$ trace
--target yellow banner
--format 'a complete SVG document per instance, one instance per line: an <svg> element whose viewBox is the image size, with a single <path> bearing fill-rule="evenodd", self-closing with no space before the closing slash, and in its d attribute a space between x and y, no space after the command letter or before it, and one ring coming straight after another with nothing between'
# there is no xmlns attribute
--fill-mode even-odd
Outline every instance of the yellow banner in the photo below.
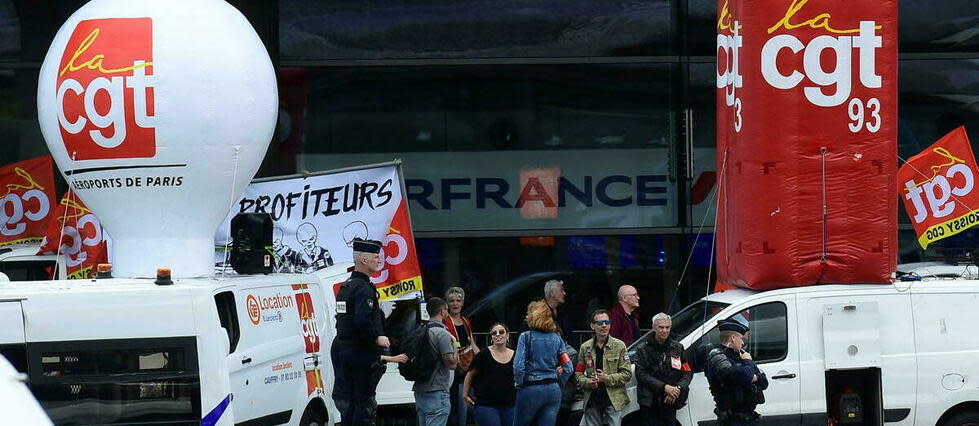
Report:
<svg viewBox="0 0 979 426"><path fill-rule="evenodd" d="M32 237L15 240L4 242L0 242L0 246L14 245L21 244L40 244L44 238L43 236L41 237Z"/></svg>
<svg viewBox="0 0 979 426"><path fill-rule="evenodd" d="M979 223L979 208L947 221L932 226L926 229L918 238L919 243L925 250L930 243L949 237L953 236Z"/></svg>
<svg viewBox="0 0 979 426"><path fill-rule="evenodd" d="M416 293L420 294L423 290L421 275L395 282L386 286L377 288L380 301L386 301L410 299L414 299Z"/></svg>

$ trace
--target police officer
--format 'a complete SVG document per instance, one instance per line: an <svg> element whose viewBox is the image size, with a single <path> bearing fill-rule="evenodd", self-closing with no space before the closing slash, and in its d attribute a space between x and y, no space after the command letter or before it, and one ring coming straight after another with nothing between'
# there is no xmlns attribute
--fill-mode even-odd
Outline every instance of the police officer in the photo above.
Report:
<svg viewBox="0 0 979 426"><path fill-rule="evenodd" d="M335 376L333 398L340 412L343 426L360 426L372 424L376 408L374 397L377 383L374 379L374 367L382 352L391 346L383 330L383 313L379 307L377 291L368 277L380 269L379 254L382 243L372 240L363 240L358 238L353 241L354 270L349 278L341 287L337 296L337 335L331 350Z"/></svg>
<svg viewBox="0 0 979 426"><path fill-rule="evenodd" d="M756 405L764 403L763 391L768 387L768 381L764 373L756 366L749 353L743 350L744 337L750 329L739 321L729 319L720 321L718 325L721 343L710 351L707 358L706 374L716 406L715 411L720 425L731 426L752 425L760 416L755 410Z"/></svg>

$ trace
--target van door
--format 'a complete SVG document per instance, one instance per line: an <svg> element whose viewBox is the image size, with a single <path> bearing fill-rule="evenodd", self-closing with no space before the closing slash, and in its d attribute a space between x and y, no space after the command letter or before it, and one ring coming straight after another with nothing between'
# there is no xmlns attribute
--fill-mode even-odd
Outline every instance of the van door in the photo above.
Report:
<svg viewBox="0 0 979 426"><path fill-rule="evenodd" d="M0 355L4 356L20 373L27 373L27 367L26 341L22 308L20 300L5 300L0 302L0 322L3 326L0 329Z"/></svg>
<svg viewBox="0 0 979 426"><path fill-rule="evenodd" d="M236 423L254 420L263 424L280 424L289 422L297 403L297 390L300 386L305 390L304 354L305 346L296 298L290 286L271 286L234 290L241 336L228 357L228 363Z"/></svg>
<svg viewBox="0 0 979 426"><path fill-rule="evenodd" d="M742 304L737 307L729 307L723 317L748 322L750 331L746 340L745 350L749 351L761 370L768 376L769 387L764 393L767 401L756 409L762 416L757 425L797 425L801 423L798 337L796 326L796 309L794 295L752 299L748 304ZM692 382L687 408L692 425L715 425L714 402L703 370L705 359L691 363L696 367ZM715 323L700 341L710 348L719 344L719 333ZM687 352L688 359L705 358L709 348L691 344Z"/></svg>

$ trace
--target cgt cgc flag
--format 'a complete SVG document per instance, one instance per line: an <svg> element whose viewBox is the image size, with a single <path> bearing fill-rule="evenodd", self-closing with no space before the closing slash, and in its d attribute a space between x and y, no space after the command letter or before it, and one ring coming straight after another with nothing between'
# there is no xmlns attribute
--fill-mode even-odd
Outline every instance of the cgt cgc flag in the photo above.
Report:
<svg viewBox="0 0 979 426"><path fill-rule="evenodd" d="M227 244L231 218L238 213L253 212L270 214L274 222L273 237L273 254L276 260L276 272L299 273L310 273L339 263L352 262L352 243L355 238L379 240L383 243L381 254L382 269L371 278L377 289L381 301L413 299L422 295L423 285L406 201L403 195L399 167L394 164L349 171L320 174L308 177L294 177L255 182L248 186L215 237L215 243L219 252Z"/></svg>
<svg viewBox="0 0 979 426"><path fill-rule="evenodd" d="M53 175L53 163L50 155L23 161L0 168L0 182L3 186L3 194L0 199L0 246L22 244L39 244L44 237L55 199L55 191Z"/></svg>
<svg viewBox="0 0 979 426"><path fill-rule="evenodd" d="M718 0L716 29L717 59L716 75L718 200L717 249L719 279L726 284L760 290L829 283L888 283L897 261L896 186L898 1L894 0L870 1L830 0Z"/></svg>
<svg viewBox="0 0 979 426"><path fill-rule="evenodd" d="M70 189L62 198L52 218L48 224L46 236L38 252L39 255L61 253L65 258L67 279L80 279L93 278L96 273L96 266L100 263L108 263L108 256L107 237L97 217Z"/></svg>
<svg viewBox="0 0 979 426"><path fill-rule="evenodd" d="M964 127L959 127L937 141L924 151L910 158L898 171L898 179L901 184L900 195L917 234L919 243L924 249L934 242L957 234L979 223L979 191L976 187L976 178L979 174L969 139Z"/></svg>

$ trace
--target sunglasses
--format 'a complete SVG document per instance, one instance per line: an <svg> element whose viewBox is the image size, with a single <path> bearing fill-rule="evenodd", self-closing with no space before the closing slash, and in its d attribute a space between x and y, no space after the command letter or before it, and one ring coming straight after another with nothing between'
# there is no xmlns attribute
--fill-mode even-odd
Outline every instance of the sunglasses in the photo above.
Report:
<svg viewBox="0 0 979 426"><path fill-rule="evenodd" d="M601 326L602 325L609 325L611 324L611 320L596 320L598 321L593 321L593 324Z"/></svg>
<svg viewBox="0 0 979 426"><path fill-rule="evenodd" d="M503 335L507 335L507 331L500 329L502 330L498 330L492 331L490 333L491 336Z"/></svg>

